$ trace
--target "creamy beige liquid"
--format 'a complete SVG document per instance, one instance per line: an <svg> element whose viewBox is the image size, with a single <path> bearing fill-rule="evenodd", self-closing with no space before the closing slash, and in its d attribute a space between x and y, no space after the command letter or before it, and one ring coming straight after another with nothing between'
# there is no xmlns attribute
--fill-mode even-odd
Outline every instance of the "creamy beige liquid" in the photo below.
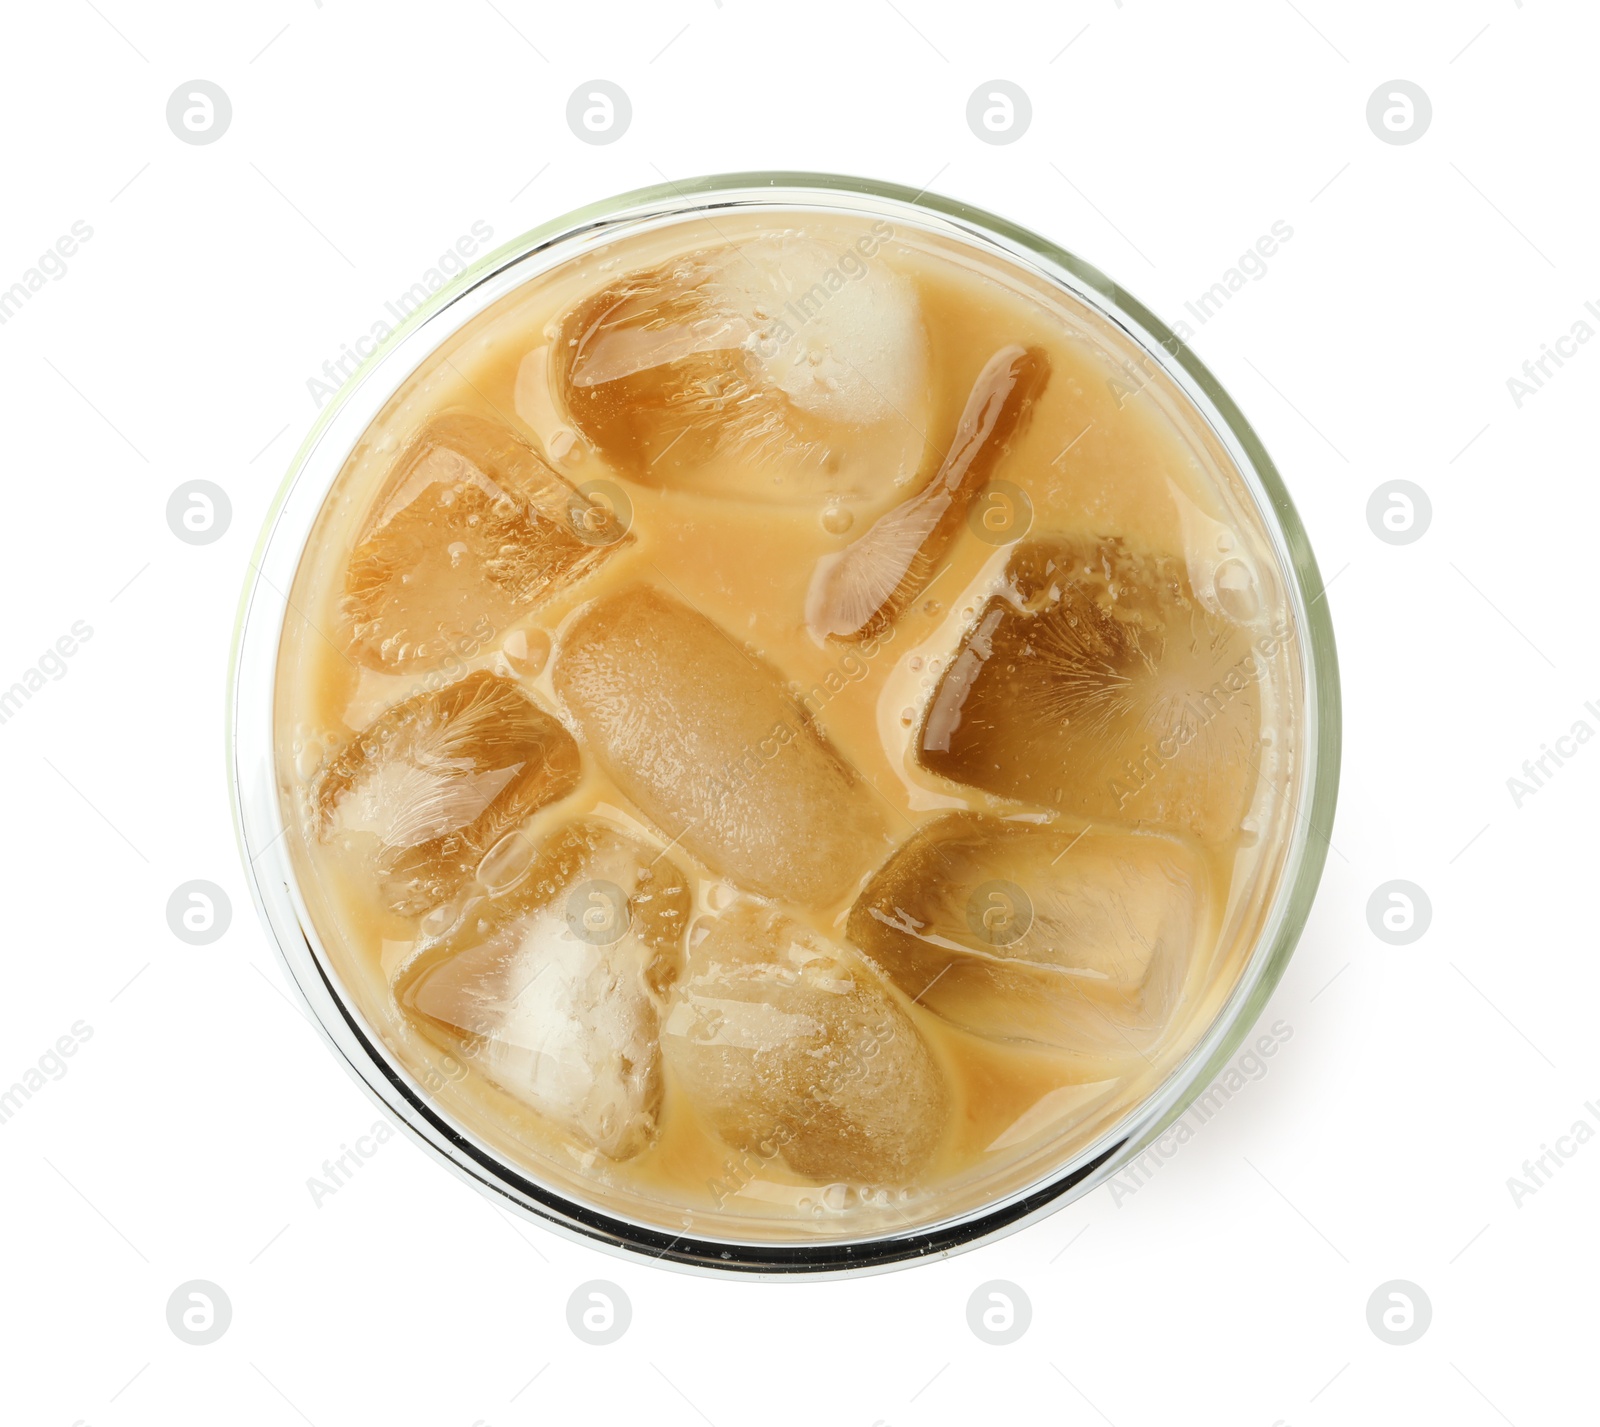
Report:
<svg viewBox="0 0 1600 1427"><path fill-rule="evenodd" d="M1295 771L1299 661L1276 560L1237 474L1177 390L1100 318L1016 267L942 238L835 218L734 214L633 234L536 277L464 327L410 378L354 450L328 499L292 590L279 673L279 764L305 896L338 978L383 1042L459 1125L538 1179L613 1212L678 1231L737 1238L846 1237L930 1222L1020 1188L1087 1145L1162 1081L1205 1030L1238 978L1279 873L1290 813L1278 791ZM873 961L846 950L854 977L903 1011L931 1055L941 1110L934 1144L912 1171L877 1183L797 1171L779 1145L739 1143L666 1060L647 1144L614 1158L478 1071L472 1036L452 1037L399 1006L390 982L424 936L485 888L469 887L433 916L395 912L373 875L373 838L349 820L332 836L317 824L318 781L331 759L388 709L482 669L507 677L571 731L582 752L575 788L526 819L530 845L586 814L622 831L682 872L692 903L688 941L750 890L654 822L605 766L557 685L566 637L590 602L650 589L696 611L782 676L812 729L865 786L893 847L948 810L967 810L1068 834L1118 825L1171 843L1197 872L1189 934L1161 1026L1127 1046L1053 1044L1007 1032L987 1010L976 1024L953 1001L936 1010ZM891 422L865 434L866 460L838 459L852 439L848 421L831 452L808 454L797 476L764 446L746 471L725 457L685 474L667 455L642 479L629 454L581 429L562 401L564 319L605 286L686 252L757 247L784 232L838 255L871 247L861 265L910 298L925 365L892 404L914 440ZM1085 802L1065 786L1104 769L1044 768L1038 798L993 792L929 771L918 754L931 706L1022 545L1055 537L1105 542L1120 537L1178 571L1191 607L1255 658L1231 719L1248 703L1247 776L1188 780L1182 816L1156 791L1109 818L1098 785ZM562 479L615 509L621 492L628 537L575 580L498 627L494 619L389 673L354 658L345 574L352 550L370 535L379 494L419 428L439 411L469 411L525 439ZM817 569L927 484L990 357L1016 344L1045 354L1049 379L990 476L1026 493L1032 516L1022 540L1006 538L1007 497L985 497L938 556L929 582L872 641L821 636L806 618ZM873 843L830 902L783 906L783 913L835 947L884 849ZM1124 774L1123 793L1152 776L1166 787L1187 751ZM679 990L667 986L656 1007L667 1025ZM991 504L999 536L976 533ZM853 301L850 275L831 303Z"/></svg>

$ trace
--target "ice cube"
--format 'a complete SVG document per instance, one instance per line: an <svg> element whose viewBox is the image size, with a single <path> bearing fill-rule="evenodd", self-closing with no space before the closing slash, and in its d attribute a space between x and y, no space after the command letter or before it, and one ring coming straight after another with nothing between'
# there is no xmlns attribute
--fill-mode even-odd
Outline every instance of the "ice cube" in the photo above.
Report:
<svg viewBox="0 0 1600 1427"><path fill-rule="evenodd" d="M467 658L531 608L632 538L611 523L610 511L584 497L554 472L530 445L504 425L466 412L452 411L432 418L417 434L395 464L368 517L347 569L343 613L349 628L351 657L380 673L425 669L453 655Z"/></svg>
<svg viewBox="0 0 1600 1427"><path fill-rule="evenodd" d="M460 922L437 941L423 943L394 979L396 999L498 1087L611 1159L629 1159L654 1140L662 1097L658 1001L678 974L691 900L683 875L669 858L592 818L567 825L540 845L524 878L499 895L468 907Z"/></svg>
<svg viewBox="0 0 1600 1427"><path fill-rule="evenodd" d="M558 405L614 468L644 483L711 494L783 502L803 501L827 494L868 497L884 494L913 476L921 461L930 402L927 338L915 289L888 269L878 251L881 240L868 233L849 246L791 233L693 251L612 282L576 308L564 321L550 368Z"/></svg>
<svg viewBox="0 0 1600 1427"><path fill-rule="evenodd" d="M668 1066L704 1119L732 1146L759 1156L780 1156L794 1171L818 1180L882 1186L908 1185L927 1166L938 1145L949 1111L949 1094L942 1070L912 1022L853 951L823 937L773 908L742 898L718 916L703 918L691 928L687 969L664 1022L662 1042Z"/></svg>
<svg viewBox="0 0 1600 1427"><path fill-rule="evenodd" d="M848 935L909 997L957 1025L990 1037L1024 1039L1111 1059L1141 1055L1160 1037L1178 1000L1205 915L1206 883L1200 861L1182 841L1163 834L1080 829L1013 821L965 810L942 815L927 824L877 873L848 916Z"/></svg>
<svg viewBox="0 0 1600 1427"><path fill-rule="evenodd" d="M703 615L654 588L638 586L607 596L585 611L562 639L553 674L556 690L576 717L590 748L622 791L666 835L719 874L752 891L813 908L833 905L853 892L862 874L888 853L888 836L875 794L821 736L791 698L776 670Z"/></svg>
<svg viewBox="0 0 1600 1427"><path fill-rule="evenodd" d="M319 838L371 854L385 900L403 915L418 915L454 896L472 877L485 852L532 811L569 794L578 782L581 755L574 739L556 718L533 704L514 681L480 671L442 689L418 693L384 712L328 761L311 785Z"/></svg>
<svg viewBox="0 0 1600 1427"><path fill-rule="evenodd" d="M1206 841L1225 842L1238 835L1256 787L1259 759L1259 682L1266 666L1243 627L1196 599L1180 560L1142 552L1121 538L1078 537L1031 540L1018 546L1007 569L1007 587L983 605L927 705L917 744L923 766L955 781L1080 816L1190 831Z"/></svg>
<svg viewBox="0 0 1600 1427"><path fill-rule="evenodd" d="M998 351L983 368L970 394L949 450L923 489L885 513L850 546L819 561L808 592L807 623L814 634L861 641L881 633L926 587L973 501L1030 415L1049 378L1049 361L1042 349L1012 345Z"/></svg>

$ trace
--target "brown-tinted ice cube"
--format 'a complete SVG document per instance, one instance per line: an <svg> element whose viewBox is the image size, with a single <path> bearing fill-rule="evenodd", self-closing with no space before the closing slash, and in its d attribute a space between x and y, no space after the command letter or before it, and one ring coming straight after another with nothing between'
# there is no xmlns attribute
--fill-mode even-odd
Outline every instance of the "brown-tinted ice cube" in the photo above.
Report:
<svg viewBox="0 0 1600 1427"><path fill-rule="evenodd" d="M819 734L790 696L777 671L705 616L654 588L637 586L606 597L584 612L562 638L553 673L555 688L577 719L588 745L620 788L668 838L747 890L807 906L826 907L851 893L862 875L888 852L888 834L874 793Z"/></svg>
<svg viewBox="0 0 1600 1427"><path fill-rule="evenodd" d="M1163 834L1080 829L1011 821L976 812L953 812L927 823L874 877L848 916L848 936L908 995L953 1023L990 1037L1024 1039L1113 1060L1140 1055L1159 1038L1180 995L1206 912L1206 882L1199 858L1180 840Z"/></svg>
<svg viewBox="0 0 1600 1427"><path fill-rule="evenodd" d="M581 755L574 739L555 717L536 706L513 681L480 671L437 691L424 691L386 710L329 761L312 782L311 796L320 839L371 847L385 900L402 915L417 915L453 897L472 877L485 852L532 811L570 793L578 781Z"/></svg>
<svg viewBox="0 0 1600 1427"><path fill-rule="evenodd" d="M817 1179L883 1187L912 1182L933 1156L950 1111L944 1073L914 1025L852 949L827 940L778 910L744 899L691 927L687 968L663 1025L663 1049L670 1069L704 1119L731 1145L755 1155L780 1158L798 1173Z"/></svg>
<svg viewBox="0 0 1600 1427"><path fill-rule="evenodd" d="M1042 349L1010 345L997 352L980 372L956 428L950 447L923 488L879 517L868 530L841 551L822 558L814 571L807 597L807 624L816 635L854 641L872 638L893 623L930 582L976 496L1027 421L1049 378L1049 361Z"/></svg>
<svg viewBox="0 0 1600 1427"><path fill-rule="evenodd" d="M1261 661L1243 627L1195 597L1181 560L1147 553L1119 538L1036 539L1019 545L1006 571L1007 588L984 603L932 694L920 727L916 750L923 767L955 781L1080 816L1190 831L1206 841L1224 842L1238 835L1258 779Z"/></svg>
<svg viewBox="0 0 1600 1427"><path fill-rule="evenodd" d="M671 859L596 820L572 822L539 845L524 876L507 890L468 907L460 923L435 942L424 942L394 978L396 1000L498 1087L612 1159L626 1159L646 1147L655 1136L662 1097L659 1043L659 999L678 975L691 898L687 883Z"/></svg>
<svg viewBox="0 0 1600 1427"><path fill-rule="evenodd" d="M803 501L827 494L871 497L912 478L920 462L929 401L927 339L915 290L876 257L883 238L868 232L851 243L792 233L694 251L614 280L572 311L563 324L550 364L555 397L575 425L615 468L640 482L708 494L777 502Z"/></svg>
<svg viewBox="0 0 1600 1427"><path fill-rule="evenodd" d="M343 606L353 659L381 673L425 669L451 656L469 656L524 613L630 539L604 505L590 501L554 472L530 444L501 423L458 410L434 417L417 433L391 470L357 542L347 570Z"/></svg>

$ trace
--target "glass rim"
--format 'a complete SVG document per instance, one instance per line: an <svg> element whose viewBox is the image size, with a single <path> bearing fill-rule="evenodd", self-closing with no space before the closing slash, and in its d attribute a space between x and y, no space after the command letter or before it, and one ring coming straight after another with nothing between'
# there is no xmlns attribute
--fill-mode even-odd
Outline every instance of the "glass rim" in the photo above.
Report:
<svg viewBox="0 0 1600 1427"><path fill-rule="evenodd" d="M1335 643L1320 570L1283 479L1251 425L1215 376L1170 327L1119 284L1067 249L973 204L902 185L830 173L773 171L717 174L634 189L550 219L484 255L403 320L360 365L317 415L271 502L250 562L234 628L226 706L227 772L235 829L253 899L283 964L323 1037L371 1097L460 1176L548 1228L628 1258L717 1275L835 1277L885 1270L977 1246L1028 1225L1113 1177L1187 1110L1244 1041L1285 969L1304 928L1326 858L1340 765L1340 697ZM1176 384L1226 450L1247 487L1278 559L1294 621L1303 682L1303 759L1287 846L1268 910L1236 983L1193 1047L1150 1092L1089 1144L1018 1191L920 1228L844 1238L746 1241L678 1235L578 1200L540 1183L445 1115L352 1006L323 952L288 858L276 784L272 702L287 594L266 573L298 565L308 530L345 458L388 396L449 336L529 275L516 272L528 258L596 231L650 219L688 218L719 207L859 210L864 202L899 209L1004 254L1086 304L1121 331ZM371 378L382 368L394 373L394 383L374 399ZM285 531L285 514L296 498L305 532ZM274 618L262 585L284 600Z"/></svg>

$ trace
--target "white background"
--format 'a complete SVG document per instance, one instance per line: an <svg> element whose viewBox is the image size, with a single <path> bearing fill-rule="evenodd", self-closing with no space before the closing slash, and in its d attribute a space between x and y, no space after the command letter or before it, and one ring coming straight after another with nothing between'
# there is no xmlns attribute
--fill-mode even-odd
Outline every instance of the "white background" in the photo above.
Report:
<svg viewBox="0 0 1600 1427"><path fill-rule="evenodd" d="M1505 382L1597 302L1594 82L1600 20L1579 3L1074 0L1052 5L667 0L654 4L168 4L70 0L6 10L1 289L81 218L94 236L0 331L5 417L0 687L18 678L79 619L94 635L0 731L9 882L1 1086L82 1020L93 1037L0 1131L6 1234L0 1417L20 1423L509 1424L651 1412L662 1423L1287 1423L1592 1421L1597 1143L1586 1143L1519 1206L1506 1182L1599 1101L1592 835L1600 746L1588 744L1519 809L1506 780L1600 700L1593 630L1595 343L1518 409ZM296 1010L248 900L224 791L223 704L228 645L249 551L287 460L316 413L306 382L479 218L502 240L581 204L668 177L763 167L857 172L976 201L1075 248L1171 320L1280 218L1295 236L1194 340L1280 463L1329 582L1344 681L1344 774L1333 848L1316 911L1267 1016L1294 1028L1278 1057L1135 1196L1094 1195L989 1249L866 1281L784 1286L710 1281L625 1263L508 1219L398 1135L318 1208L305 1181L379 1117ZM632 96L632 129L610 147L582 145L564 122L568 94L602 76ZM167 96L196 76L223 86L235 113L220 142L187 147L166 127ZM168 895L195 877L227 889L234 920L220 942L192 948L167 930ZM998 76L1032 96L1032 128L1010 146L981 144L965 124L968 95ZM611 1347L579 1343L564 1316L574 1286L601 1277L625 1288L633 1326ZM225 487L233 525L205 548L174 539L164 513L174 486L201 477ZM1388 146L1367 128L1367 96L1397 76L1423 86L1435 113L1420 142ZM1433 923L1412 946L1387 946L1368 929L1368 895L1394 877L1426 888ZM1028 1334L997 1348L968 1330L967 1297L990 1278L1020 1284L1034 1306ZM1413 545L1386 545L1367 526L1368 496L1396 476L1430 493L1433 524ZM172 1289L200 1277L226 1289L234 1320L210 1347L180 1342L165 1321ZM1390 1278L1418 1283L1434 1305L1428 1333L1398 1348L1368 1329L1367 1298Z"/></svg>

